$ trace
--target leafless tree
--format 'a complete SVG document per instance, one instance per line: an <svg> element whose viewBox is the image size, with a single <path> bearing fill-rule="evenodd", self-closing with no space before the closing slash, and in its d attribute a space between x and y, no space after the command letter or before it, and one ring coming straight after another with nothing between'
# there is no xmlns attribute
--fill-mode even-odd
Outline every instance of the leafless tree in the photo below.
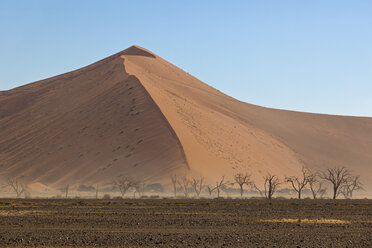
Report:
<svg viewBox="0 0 372 248"><path fill-rule="evenodd" d="M177 175L175 174L173 175L171 175L171 179L173 187L174 195L175 198L177 195L177 183L178 185L177 180Z"/></svg>
<svg viewBox="0 0 372 248"><path fill-rule="evenodd" d="M292 187L298 194L298 199L301 199L301 193L305 186L308 184L309 174L305 167L302 167L302 172L300 177L293 176L291 177L286 177L285 180L286 182L290 183Z"/></svg>
<svg viewBox="0 0 372 248"><path fill-rule="evenodd" d="M227 181L225 181L224 175L221 180L216 182L216 186L213 190L215 189L217 192L217 198L220 198L220 190L226 185L230 183Z"/></svg>
<svg viewBox="0 0 372 248"><path fill-rule="evenodd" d="M264 178L264 190L259 189L255 184L253 186L260 194L262 197L263 195L268 199L272 199L272 197L278 188L281 183L281 182L277 176L275 175L271 175L269 172Z"/></svg>
<svg viewBox="0 0 372 248"><path fill-rule="evenodd" d="M69 197L68 196L69 188L69 184L66 184L63 188L64 193L65 191L65 198Z"/></svg>
<svg viewBox="0 0 372 248"><path fill-rule="evenodd" d="M195 192L198 198L200 194L205 186L204 182L204 178L202 177L201 177L198 179L193 178L191 182L191 185Z"/></svg>
<svg viewBox="0 0 372 248"><path fill-rule="evenodd" d="M278 177L274 175L269 174L267 175L266 175L264 179L265 181L264 186L265 190L265 194L266 198L271 199L272 199L272 197L276 191L278 187L281 183L281 182Z"/></svg>
<svg viewBox="0 0 372 248"><path fill-rule="evenodd" d="M249 186L253 186L253 182L250 175L246 173L245 174L241 173L239 173L235 175L234 179L235 183L239 185L240 189L240 194L242 198L243 194L244 188L243 190L244 185Z"/></svg>
<svg viewBox="0 0 372 248"><path fill-rule="evenodd" d="M0 190L2 191L9 187L5 182L4 184L0 185Z"/></svg>
<svg viewBox="0 0 372 248"><path fill-rule="evenodd" d="M178 184L182 190L184 194L184 195L187 199L189 191L188 190L190 184L190 180L185 176L184 176L180 179L182 180L178 180Z"/></svg>
<svg viewBox="0 0 372 248"><path fill-rule="evenodd" d="M138 187L137 191L139 195L140 196L141 196L145 193L145 189L147 185L145 182L140 182L139 189Z"/></svg>
<svg viewBox="0 0 372 248"><path fill-rule="evenodd" d="M98 183L95 188L95 198L98 199L98 194L99 190Z"/></svg>
<svg viewBox="0 0 372 248"><path fill-rule="evenodd" d="M258 193L259 191L260 196L263 197L265 196L263 189L262 191L255 183L252 185L253 189L255 189Z"/></svg>
<svg viewBox="0 0 372 248"><path fill-rule="evenodd" d="M328 181L332 184L333 188L333 199L336 199L341 192L340 188L341 189L346 186L348 185L348 184L352 179L352 177L350 171L345 167L338 166L333 168L328 168L326 172L324 172L319 176L323 179Z"/></svg>
<svg viewBox="0 0 372 248"><path fill-rule="evenodd" d="M138 193L138 196L141 197L143 195L145 186L145 183L138 180L133 180L132 185L132 186L134 189L134 197L135 199L135 194Z"/></svg>
<svg viewBox="0 0 372 248"><path fill-rule="evenodd" d="M354 176L356 177L351 176L353 177L350 177L346 184L342 186L342 187L340 190L342 194L343 194L345 198L351 198L353 194L354 191L359 190L363 190L362 184L360 181L359 176Z"/></svg>
<svg viewBox="0 0 372 248"><path fill-rule="evenodd" d="M6 185L12 189L16 194L17 198L20 197L21 197L22 194L26 193L27 187L27 185L21 182L20 181L19 179L15 177L16 178L8 178L6 182Z"/></svg>
<svg viewBox="0 0 372 248"><path fill-rule="evenodd" d="M208 191L210 197L211 196L213 192L216 188L212 187L213 186L209 186L207 187Z"/></svg>
<svg viewBox="0 0 372 248"><path fill-rule="evenodd" d="M121 193L122 197L124 197L128 190L133 187L133 182L132 178L123 176L124 175L119 175L117 178L112 180L113 187L119 189L120 193Z"/></svg>
<svg viewBox="0 0 372 248"><path fill-rule="evenodd" d="M319 177L317 172L309 172L308 177L308 181L309 187L312 193L313 197L313 199L317 199L319 195L319 199L320 197L321 199L326 192L326 188L323 188L323 183L318 179Z"/></svg>

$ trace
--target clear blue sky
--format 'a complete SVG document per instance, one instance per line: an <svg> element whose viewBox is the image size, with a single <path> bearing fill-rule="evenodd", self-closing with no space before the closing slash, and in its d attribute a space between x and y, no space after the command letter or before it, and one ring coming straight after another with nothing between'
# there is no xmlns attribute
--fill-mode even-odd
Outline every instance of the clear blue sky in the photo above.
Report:
<svg viewBox="0 0 372 248"><path fill-rule="evenodd" d="M136 44L148 49L214 87L240 100L269 107L322 113L372 116L372 1L347 0L273 1L173 1L92 1L65 0L31 1L0 0L0 90L5 90L79 68Z"/></svg>

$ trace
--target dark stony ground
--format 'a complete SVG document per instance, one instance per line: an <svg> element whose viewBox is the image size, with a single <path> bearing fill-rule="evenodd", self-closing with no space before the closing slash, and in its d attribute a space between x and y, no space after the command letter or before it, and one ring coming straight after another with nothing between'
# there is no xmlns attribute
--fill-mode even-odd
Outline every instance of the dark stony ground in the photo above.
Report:
<svg viewBox="0 0 372 248"><path fill-rule="evenodd" d="M16 200L2 199L0 203L0 247L67 247L71 246L86 247L372 247L372 200L316 200L274 200L270 202L265 200L159 200L102 200ZM312 222L319 219L320 224Z"/></svg>

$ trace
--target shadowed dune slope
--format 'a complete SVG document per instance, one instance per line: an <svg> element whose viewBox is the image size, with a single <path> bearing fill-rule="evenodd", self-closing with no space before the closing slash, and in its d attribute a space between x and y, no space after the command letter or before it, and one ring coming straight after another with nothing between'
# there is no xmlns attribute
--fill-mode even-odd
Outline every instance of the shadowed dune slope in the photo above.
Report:
<svg viewBox="0 0 372 248"><path fill-rule="evenodd" d="M171 172L187 170L187 164L182 148L176 135L160 110L135 76L126 74L122 59L118 54L79 70L1 93L0 98L0 171L3 177L20 176L30 182L39 181L48 185L55 185L105 182L122 173L146 179L158 179ZM131 55L144 56L141 50L136 54L133 48L128 50Z"/></svg>
<svg viewBox="0 0 372 248"><path fill-rule="evenodd" d="M346 166L361 176L367 190L372 188L372 118L346 117L295 112L265 108L238 101L201 82L192 76L145 49L134 46L108 58L76 71L0 93L0 173L5 177L11 175L21 175L30 182L40 182L50 185L108 182L112 177L121 173L169 184L170 173L201 175L211 182L224 175L230 177L237 172L250 172L258 182L267 171L282 177L299 173L303 164L314 170L337 166Z"/></svg>

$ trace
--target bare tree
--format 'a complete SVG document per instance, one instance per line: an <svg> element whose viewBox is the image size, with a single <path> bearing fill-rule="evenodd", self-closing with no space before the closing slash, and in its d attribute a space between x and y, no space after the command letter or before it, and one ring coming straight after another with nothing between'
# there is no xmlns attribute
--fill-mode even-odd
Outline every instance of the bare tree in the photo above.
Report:
<svg viewBox="0 0 372 248"><path fill-rule="evenodd" d="M269 173L264 178L264 190L259 189L254 183L253 186L259 192L261 196L265 196L265 198L270 199L272 199L272 197L276 191L281 182L278 177Z"/></svg>
<svg viewBox="0 0 372 248"><path fill-rule="evenodd" d="M190 180L185 176L184 176L180 179L182 180L178 180L178 184L182 190L184 194L184 195L187 199L188 196L188 192L189 194L188 189L190 184Z"/></svg>
<svg viewBox="0 0 372 248"><path fill-rule="evenodd" d="M65 198L69 197L68 196L69 188L69 184L66 184L62 189L63 192L65 192Z"/></svg>
<svg viewBox="0 0 372 248"><path fill-rule="evenodd" d="M223 181L225 180L224 175L221 180L216 182L216 187L214 188L217 192L217 198L220 198L220 190L226 185L230 183L227 181Z"/></svg>
<svg viewBox="0 0 372 248"><path fill-rule="evenodd" d="M265 189L265 194L266 198L271 199L272 199L272 197L276 191L278 187L281 183L278 177L274 175L269 174L267 175L266 175L264 179L265 179L264 187Z"/></svg>
<svg viewBox="0 0 372 248"><path fill-rule="evenodd" d="M145 186L145 183L138 180L133 180L132 186L134 189L134 197L135 199L135 195L137 192L139 197L141 197L143 194Z"/></svg>
<svg viewBox="0 0 372 248"><path fill-rule="evenodd" d="M191 182L191 185L195 192L198 198L200 194L205 186L204 182L204 178L202 177L201 177L198 179L193 178Z"/></svg>
<svg viewBox="0 0 372 248"><path fill-rule="evenodd" d="M21 182L20 181L19 179L15 177L16 178L8 178L6 182L6 185L12 189L16 194L17 198L20 197L21 197L22 194L26 193L27 185Z"/></svg>
<svg viewBox="0 0 372 248"><path fill-rule="evenodd" d="M98 183L95 188L95 198L98 199L98 194L99 190Z"/></svg>
<svg viewBox="0 0 372 248"><path fill-rule="evenodd" d="M291 177L287 177L286 176L285 181L290 183L292 187L298 194L298 199L301 199L301 193L305 186L308 184L309 174L305 167L303 165L302 169L302 173L300 177L293 176Z"/></svg>
<svg viewBox="0 0 372 248"><path fill-rule="evenodd" d="M243 190L244 185L251 186L253 185L253 181L251 180L251 176L249 174L245 173L246 174L241 173L237 173L239 174L236 174L234 179L235 183L239 185L240 189L240 194L242 198L243 194L244 188Z"/></svg>
<svg viewBox="0 0 372 248"><path fill-rule="evenodd" d="M119 175L117 178L112 180L113 187L119 189L120 193L121 193L122 197L124 197L127 191L133 186L133 182L132 178L123 176L124 175Z"/></svg>
<svg viewBox="0 0 372 248"><path fill-rule="evenodd" d="M341 189L347 185L352 179L352 177L349 170L345 167L338 166L333 168L328 168L326 172L324 172L319 176L323 179L328 181L332 184L333 188L333 199L336 199L341 192L340 188Z"/></svg>
<svg viewBox="0 0 372 248"><path fill-rule="evenodd" d="M177 175L175 174L173 175L171 175L171 179L173 187L174 195L175 198L177 195Z"/></svg>
<svg viewBox="0 0 372 248"><path fill-rule="evenodd" d="M354 191L359 190L363 190L362 184L360 181L359 176L354 176L356 177L350 177L346 184L342 186L342 187L340 190L342 194L343 194L345 198L351 198L353 194Z"/></svg>
<svg viewBox="0 0 372 248"><path fill-rule="evenodd" d="M313 199L317 199L319 195L319 199L320 197L321 199L326 192L326 188L323 188L323 183L319 181L318 177L319 177L317 172L313 173L314 172L309 172L308 177L308 181L309 187L312 193L313 197Z"/></svg>
<svg viewBox="0 0 372 248"><path fill-rule="evenodd" d="M265 197L264 191L259 188L254 182L252 186L256 191L258 191L261 197Z"/></svg>
<svg viewBox="0 0 372 248"><path fill-rule="evenodd" d="M207 187L208 191L210 197L211 196L213 192L216 188L212 187L213 186L209 186Z"/></svg>

